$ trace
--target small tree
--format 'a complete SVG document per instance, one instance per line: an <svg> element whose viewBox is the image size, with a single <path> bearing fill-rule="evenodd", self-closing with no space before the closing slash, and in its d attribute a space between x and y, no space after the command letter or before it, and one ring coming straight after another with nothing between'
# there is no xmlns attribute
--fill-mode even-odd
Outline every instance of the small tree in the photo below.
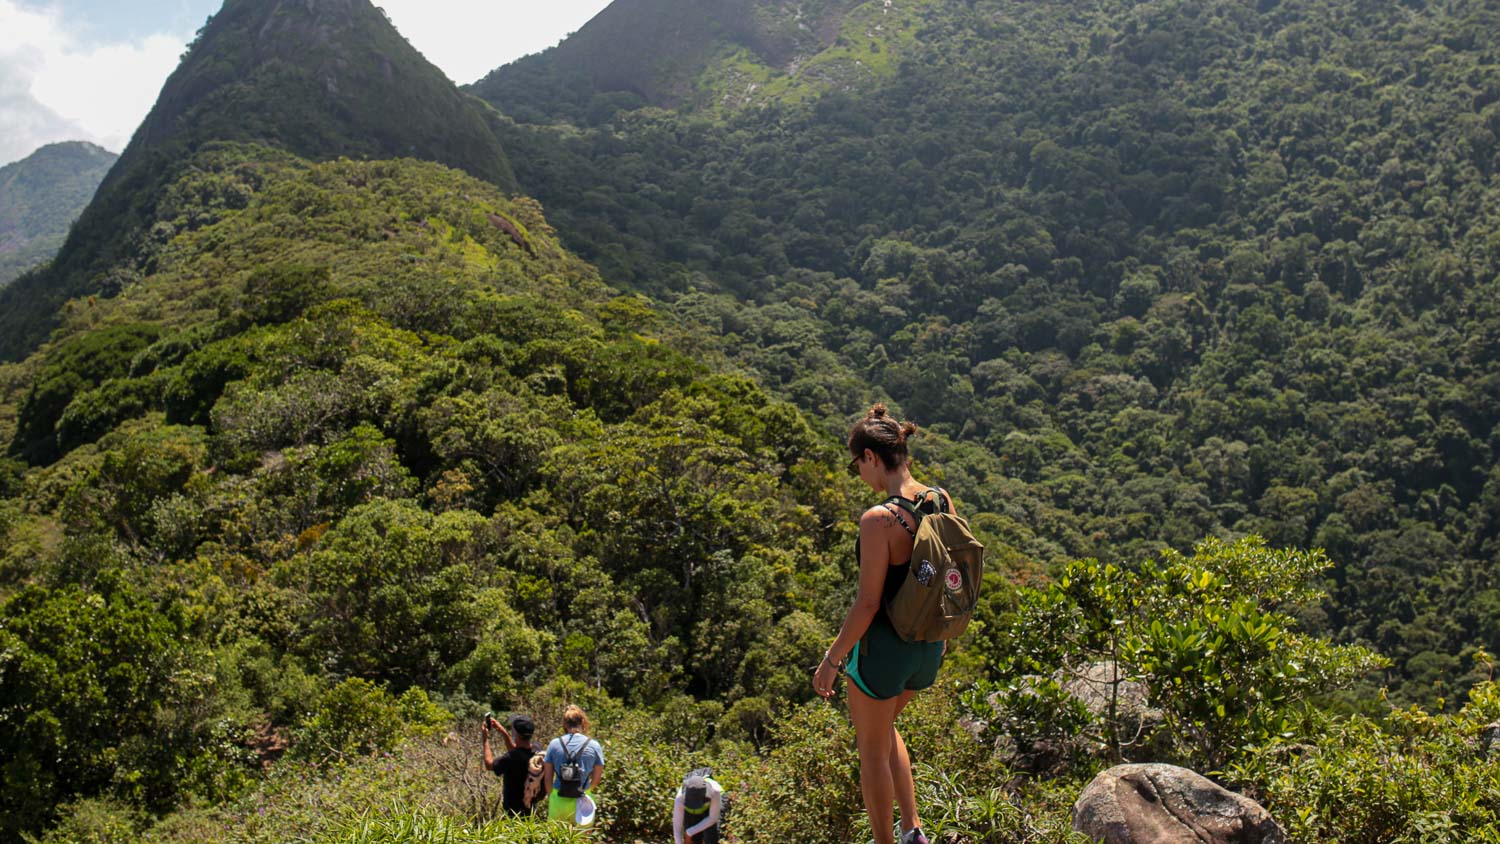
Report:
<svg viewBox="0 0 1500 844"><path fill-rule="evenodd" d="M1385 664L1383 658L1359 646L1338 646L1297 631L1290 610L1323 598L1313 579L1331 565L1322 551L1272 550L1257 536L1230 543L1211 538L1198 545L1191 557L1170 550L1134 569L1087 560L1070 563L1059 578L1042 588L1022 588L1016 609L989 626L978 646L987 653L992 676L967 696L968 707L994 731L1011 737L1023 754L1048 740L1088 739L1101 744L1112 759L1125 759L1136 746L1162 744L1170 755L1197 768L1219 770L1239 749L1290 735L1295 712L1312 697L1336 689ZM1122 715L1122 694L1131 683L1144 684L1154 718L1132 724ZM1083 678L1098 684L1101 665L1106 666L1102 703L1089 707L1060 690Z"/></svg>

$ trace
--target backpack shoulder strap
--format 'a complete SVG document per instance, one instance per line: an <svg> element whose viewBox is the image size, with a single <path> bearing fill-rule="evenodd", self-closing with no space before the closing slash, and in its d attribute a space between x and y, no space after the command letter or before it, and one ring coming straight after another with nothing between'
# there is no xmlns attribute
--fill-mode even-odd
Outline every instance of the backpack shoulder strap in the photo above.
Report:
<svg viewBox="0 0 1500 844"><path fill-rule="evenodd" d="M950 497L945 489L933 487L929 494L930 496L935 494L938 506L938 512L952 514L954 510Z"/></svg>
<svg viewBox="0 0 1500 844"><path fill-rule="evenodd" d="M571 749L564 738L559 740L565 752L565 760L571 764L576 763L580 757L583 750L587 748L590 740L584 736L584 741L580 743L579 748L575 751Z"/></svg>
<svg viewBox="0 0 1500 844"><path fill-rule="evenodd" d="M907 518L900 515L903 509L920 525L921 515L912 503L899 496L893 496L881 505L891 513L910 536L915 537L916 533L916 528L909 524Z"/></svg>

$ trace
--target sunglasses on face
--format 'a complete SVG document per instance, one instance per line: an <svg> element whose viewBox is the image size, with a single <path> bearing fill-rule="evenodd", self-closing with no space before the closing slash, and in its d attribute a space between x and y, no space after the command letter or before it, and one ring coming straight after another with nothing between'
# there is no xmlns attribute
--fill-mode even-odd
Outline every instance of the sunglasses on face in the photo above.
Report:
<svg viewBox="0 0 1500 844"><path fill-rule="evenodd" d="M848 464L848 471L851 476L859 476L860 472L859 469L860 457L855 457L850 460Z"/></svg>

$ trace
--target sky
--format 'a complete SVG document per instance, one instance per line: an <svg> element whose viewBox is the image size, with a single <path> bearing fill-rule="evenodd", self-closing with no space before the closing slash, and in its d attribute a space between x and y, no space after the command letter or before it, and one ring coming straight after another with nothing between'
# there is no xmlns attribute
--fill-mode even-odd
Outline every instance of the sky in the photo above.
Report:
<svg viewBox="0 0 1500 844"><path fill-rule="evenodd" d="M44 144L67 140L87 140L119 153L144 117L196 31L219 6L221 0L0 0L0 165L22 158ZM608 4L609 0L376 0L403 36L458 84L466 84L519 57L546 49L583 25Z"/></svg>

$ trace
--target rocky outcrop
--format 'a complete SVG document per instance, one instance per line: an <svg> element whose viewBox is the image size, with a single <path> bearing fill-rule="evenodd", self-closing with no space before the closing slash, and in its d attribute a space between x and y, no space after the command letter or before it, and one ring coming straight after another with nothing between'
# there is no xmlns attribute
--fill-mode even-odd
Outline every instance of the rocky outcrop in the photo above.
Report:
<svg viewBox="0 0 1500 844"><path fill-rule="evenodd" d="M1127 679L1114 662L1106 660L1089 664L1075 671L1059 670L1053 677L1062 690L1080 701L1096 717L1102 720L1113 718L1124 742L1131 743L1144 732L1160 723L1162 713L1149 705L1150 688L1143 682Z"/></svg>
<svg viewBox="0 0 1500 844"><path fill-rule="evenodd" d="M1480 756L1486 759L1493 759L1500 755L1500 722L1492 722L1481 729L1476 748Z"/></svg>
<svg viewBox="0 0 1500 844"><path fill-rule="evenodd" d="M1073 829L1105 844L1285 844L1285 834L1264 808L1247 798L1224 789L1191 770L1165 764L1134 764L1117 766L1100 774L1088 785L1073 807Z"/></svg>

